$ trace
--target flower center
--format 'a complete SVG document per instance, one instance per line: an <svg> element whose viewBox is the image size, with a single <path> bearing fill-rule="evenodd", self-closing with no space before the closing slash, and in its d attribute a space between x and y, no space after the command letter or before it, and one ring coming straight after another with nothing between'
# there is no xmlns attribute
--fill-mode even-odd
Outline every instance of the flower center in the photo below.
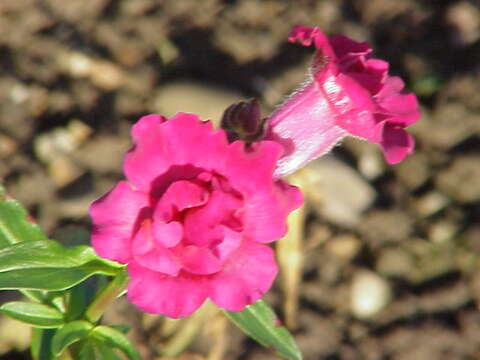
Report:
<svg viewBox="0 0 480 360"><path fill-rule="evenodd" d="M182 269L191 273L205 275L214 273L219 271L223 263L234 250L238 248L241 242L243 200L241 195L229 186L228 182L220 175L208 173L202 173L194 179L176 181L171 184L154 206L152 217L144 221L141 227L144 234L152 234L134 243L134 248L141 249L140 254L139 263L156 271L165 272L171 275L175 275ZM152 262L150 258L157 259Z"/></svg>

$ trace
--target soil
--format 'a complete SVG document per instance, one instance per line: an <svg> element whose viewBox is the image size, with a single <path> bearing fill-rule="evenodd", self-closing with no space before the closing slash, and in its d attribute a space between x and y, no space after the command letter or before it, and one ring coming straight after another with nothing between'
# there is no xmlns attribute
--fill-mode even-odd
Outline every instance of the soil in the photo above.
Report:
<svg viewBox="0 0 480 360"><path fill-rule="evenodd" d="M391 360L480 359L480 172L480 3L476 0L445 1L381 0L203 0L68 0L0 0L0 178L10 195L20 200L51 236L69 244L88 242L89 225L88 204L122 179L121 158L130 145L129 128L140 116L156 111L169 116L179 111L194 112L217 123L224 109L234 101L257 97L267 114L303 81L312 51L286 42L289 31L294 24L318 25L328 34L340 33L373 44L376 56L390 61L392 74L400 75L421 100L422 120L410 129L416 139L416 153L398 166L386 166L377 148L354 139L335 149L327 162L313 164L295 178L308 196L308 205L301 218L303 251L299 252L303 262L297 285L288 285L284 274L267 297L291 327L306 359L387 359ZM170 359L182 349L178 359L277 359L275 355L246 338L210 308L189 321L175 322L140 314L130 305L120 301L105 320L132 324L131 336L146 359ZM338 176L360 202L348 203L340 215L321 202L336 190L327 185L329 169ZM0 359L30 359L23 343L0 337ZM359 302L367 291L379 306L364 310ZM294 299L291 310L284 309L285 298ZM197 326L193 335L185 330L188 323ZM174 342L176 333L186 341L180 346Z"/></svg>

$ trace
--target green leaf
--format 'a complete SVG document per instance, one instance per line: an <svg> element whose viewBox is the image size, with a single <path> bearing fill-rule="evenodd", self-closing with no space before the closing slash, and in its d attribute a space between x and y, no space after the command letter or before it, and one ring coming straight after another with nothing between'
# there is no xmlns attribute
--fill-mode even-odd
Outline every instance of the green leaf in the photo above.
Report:
<svg viewBox="0 0 480 360"><path fill-rule="evenodd" d="M87 298L88 298L89 287L92 287L88 282L90 281L85 281L81 283L68 290L67 295L67 312L66 317L68 321L76 320L81 318L83 314L86 309L88 302Z"/></svg>
<svg viewBox="0 0 480 360"><path fill-rule="evenodd" d="M140 356L137 351L126 336L120 331L111 327L100 325L93 330L91 334L96 340L101 342L113 348L117 348L123 352L127 355L129 359L134 360L140 360Z"/></svg>
<svg viewBox="0 0 480 360"><path fill-rule="evenodd" d="M28 219L28 213L18 201L6 197L4 189L1 185L0 188L0 248L23 241L31 241L46 240L47 236L42 231L39 226Z"/></svg>
<svg viewBox="0 0 480 360"><path fill-rule="evenodd" d="M24 242L11 245L0 250L0 289L26 289L56 291L67 289L95 274L115 275L124 267L120 264L97 257L92 248L87 246L80 246L67 248L52 240L42 240L44 241Z"/></svg>
<svg viewBox="0 0 480 360"><path fill-rule="evenodd" d="M56 332L56 333L52 340L51 349L52 353L56 356L58 356L68 347L74 343L82 340L87 339L92 329L93 329L93 325L88 322L81 320L68 323Z"/></svg>
<svg viewBox="0 0 480 360"><path fill-rule="evenodd" d="M0 272L11 271L11 270L31 268L42 268L46 267L55 268L69 268L82 265L97 258L92 248L85 246L80 246L69 248L63 246L57 242L52 240L43 240L45 241L24 242L8 246L0 250Z"/></svg>
<svg viewBox="0 0 480 360"><path fill-rule="evenodd" d="M269 305L262 300L259 300L253 304L246 307L244 311L240 312L233 312L225 311L226 314L232 321L236 325L244 332L262 345L275 350L278 355L290 360L302 360L302 355L293 338L286 328L277 324L278 319Z"/></svg>
<svg viewBox="0 0 480 360"><path fill-rule="evenodd" d="M111 348L106 344L100 341L91 338L82 343L79 353L78 360L120 360L125 358L121 357L116 354L115 350Z"/></svg>
<svg viewBox="0 0 480 360"><path fill-rule="evenodd" d="M120 360L120 358L115 351L115 350L110 347L106 344L101 341L95 341L94 343L94 347L98 355L98 359L107 360Z"/></svg>
<svg viewBox="0 0 480 360"><path fill-rule="evenodd" d="M98 360L99 357L97 355L95 350L95 346L94 342L90 341L85 341L79 352L78 360Z"/></svg>
<svg viewBox="0 0 480 360"><path fill-rule="evenodd" d="M56 309L50 306L42 304L18 301L4 303L0 308L1 312L15 319L29 324L35 327L48 328L56 328L61 326L64 322L63 314Z"/></svg>
<svg viewBox="0 0 480 360"><path fill-rule="evenodd" d="M32 338L31 345L31 355L34 360L54 360L55 358L51 351L51 342L56 330L52 329L33 328Z"/></svg>

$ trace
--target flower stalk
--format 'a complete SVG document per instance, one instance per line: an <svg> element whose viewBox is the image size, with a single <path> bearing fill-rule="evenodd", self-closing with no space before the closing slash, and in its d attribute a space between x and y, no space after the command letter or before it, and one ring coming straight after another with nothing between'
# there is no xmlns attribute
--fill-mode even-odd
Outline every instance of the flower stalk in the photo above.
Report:
<svg viewBox="0 0 480 360"><path fill-rule="evenodd" d="M90 322L95 323L99 320L106 310L111 303L125 291L128 284L129 279L126 271L122 271L117 275L95 299L90 305L86 311L85 316Z"/></svg>

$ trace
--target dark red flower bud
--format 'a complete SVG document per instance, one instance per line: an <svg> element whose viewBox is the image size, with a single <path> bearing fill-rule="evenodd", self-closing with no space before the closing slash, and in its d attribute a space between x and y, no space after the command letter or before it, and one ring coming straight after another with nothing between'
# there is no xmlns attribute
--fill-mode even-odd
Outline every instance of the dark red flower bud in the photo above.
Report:
<svg viewBox="0 0 480 360"><path fill-rule="evenodd" d="M248 101L241 101L233 104L226 109L221 120L221 127L226 131L229 142L232 142L236 140L242 140L249 144L262 138L264 134L264 125L266 119L262 119L260 107L256 98Z"/></svg>

